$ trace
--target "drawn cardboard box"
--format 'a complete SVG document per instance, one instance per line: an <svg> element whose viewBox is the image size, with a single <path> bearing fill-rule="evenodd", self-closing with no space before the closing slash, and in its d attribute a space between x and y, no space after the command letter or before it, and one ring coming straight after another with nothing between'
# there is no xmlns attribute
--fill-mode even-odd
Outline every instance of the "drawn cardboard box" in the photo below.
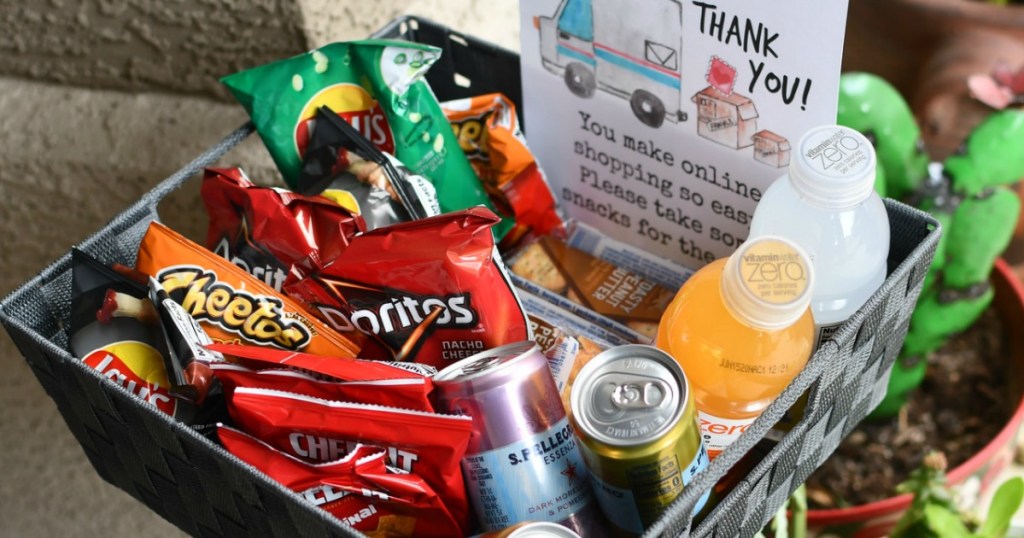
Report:
<svg viewBox="0 0 1024 538"><path fill-rule="evenodd" d="M757 130L758 113L752 100L736 93L726 95L710 86L693 96L692 101L696 103L698 112L697 125L698 135L713 141L735 149L743 148L754 144L752 137Z"/></svg>
<svg viewBox="0 0 1024 538"><path fill-rule="evenodd" d="M753 135L754 147L754 156L755 160L774 167L784 167L789 164L791 148L789 140L769 130L762 130Z"/></svg>

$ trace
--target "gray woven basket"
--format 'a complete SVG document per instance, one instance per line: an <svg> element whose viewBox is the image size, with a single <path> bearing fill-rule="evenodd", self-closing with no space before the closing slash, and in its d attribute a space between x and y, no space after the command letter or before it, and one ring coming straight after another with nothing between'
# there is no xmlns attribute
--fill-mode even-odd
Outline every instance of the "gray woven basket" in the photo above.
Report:
<svg viewBox="0 0 1024 538"><path fill-rule="evenodd" d="M187 533L197 536L360 536L334 518L247 465L201 435L146 404L69 354L67 329L70 312L71 268L70 254L66 254L0 302L0 319L100 476L139 500ZM759 531L795 488L836 449L839 443L884 396L889 370L900 349L939 235L939 224L923 212L886 199L892 233L888 279L868 303L839 330L835 338L815 354L800 375L751 427L688 486L684 494L645 536L750 536ZM427 78L440 98L449 99L502 90L519 102L518 56L466 35L451 41L452 30L422 19L403 17L377 34L423 42L444 48L442 62L432 68ZM137 248L150 222L158 218L157 204L169 193L191 179L253 132L248 123L168 178L79 246L107 263L134 265ZM691 529L692 506L757 442L802 393L809 390L809 402L803 419L718 505L697 527ZM455 72L473 82L468 88L453 81Z"/></svg>

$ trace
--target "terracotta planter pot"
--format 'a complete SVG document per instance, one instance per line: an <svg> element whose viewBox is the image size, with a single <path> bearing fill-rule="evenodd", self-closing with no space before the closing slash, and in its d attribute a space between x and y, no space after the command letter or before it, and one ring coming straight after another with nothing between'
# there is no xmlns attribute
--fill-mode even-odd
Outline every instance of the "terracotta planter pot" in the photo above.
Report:
<svg viewBox="0 0 1024 538"><path fill-rule="evenodd" d="M858 0L850 2L843 65L844 71L866 71L885 77L906 97L918 119L926 145L933 159L941 160L957 149L968 134L991 110L971 97L966 84L968 75L989 73L1000 59L1013 67L1024 65L1024 6L999 6L976 0Z"/></svg>
<svg viewBox="0 0 1024 538"><path fill-rule="evenodd" d="M1014 371L1010 372L1011 388L1019 400L1015 411L1009 421L991 441L973 457L950 471L947 475L950 486L977 480L980 489L978 495L994 485L993 480L1011 461L1015 452L1017 435L1024 420L1024 385L1019 374L1024 368L1024 335L1015 329L1024 326L1024 288L1009 265L1000 258L996 263L991 279L996 291L993 305L1007 329L1008 346L1013 358ZM822 510L809 510L808 515L808 526L822 537L831 536L849 536L857 538L872 538L886 536L910 504L912 497L908 494L886 499L869 504L838 509Z"/></svg>

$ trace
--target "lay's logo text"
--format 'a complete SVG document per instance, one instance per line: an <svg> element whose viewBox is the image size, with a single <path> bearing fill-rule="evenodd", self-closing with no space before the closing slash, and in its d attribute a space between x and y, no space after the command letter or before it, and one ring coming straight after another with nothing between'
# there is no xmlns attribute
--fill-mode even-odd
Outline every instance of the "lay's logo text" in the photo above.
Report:
<svg viewBox="0 0 1024 538"><path fill-rule="evenodd" d="M170 297L198 321L210 323L235 334L252 343L269 345L288 350L298 350L304 348L312 339L311 330L299 321L284 316L283 302L279 298L253 294L237 289L219 280L215 272L194 266L175 266L161 270L157 277Z"/></svg>
<svg viewBox="0 0 1024 538"><path fill-rule="evenodd" d="M295 148L299 155L304 155L315 126L316 111L322 106L327 106L350 124L380 150L391 154L395 153L394 137L386 115L378 101L362 87L355 84L341 83L325 88L315 95L304 107L298 118L294 134Z"/></svg>
<svg viewBox="0 0 1024 538"><path fill-rule="evenodd" d="M167 390L168 382L162 357L158 351L147 344L136 341L126 341L110 344L90 353L83 358L84 363L98 370L101 374L143 400L171 416L175 414L176 403Z"/></svg>

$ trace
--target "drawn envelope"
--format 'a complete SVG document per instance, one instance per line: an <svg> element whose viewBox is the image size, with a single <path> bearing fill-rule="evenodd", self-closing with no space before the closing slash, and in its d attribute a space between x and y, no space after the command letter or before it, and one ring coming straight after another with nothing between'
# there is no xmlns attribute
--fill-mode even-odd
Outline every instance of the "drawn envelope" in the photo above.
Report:
<svg viewBox="0 0 1024 538"><path fill-rule="evenodd" d="M678 57L676 49L668 46L647 40L645 40L645 58L649 61L658 65L665 67L674 71L678 69Z"/></svg>

